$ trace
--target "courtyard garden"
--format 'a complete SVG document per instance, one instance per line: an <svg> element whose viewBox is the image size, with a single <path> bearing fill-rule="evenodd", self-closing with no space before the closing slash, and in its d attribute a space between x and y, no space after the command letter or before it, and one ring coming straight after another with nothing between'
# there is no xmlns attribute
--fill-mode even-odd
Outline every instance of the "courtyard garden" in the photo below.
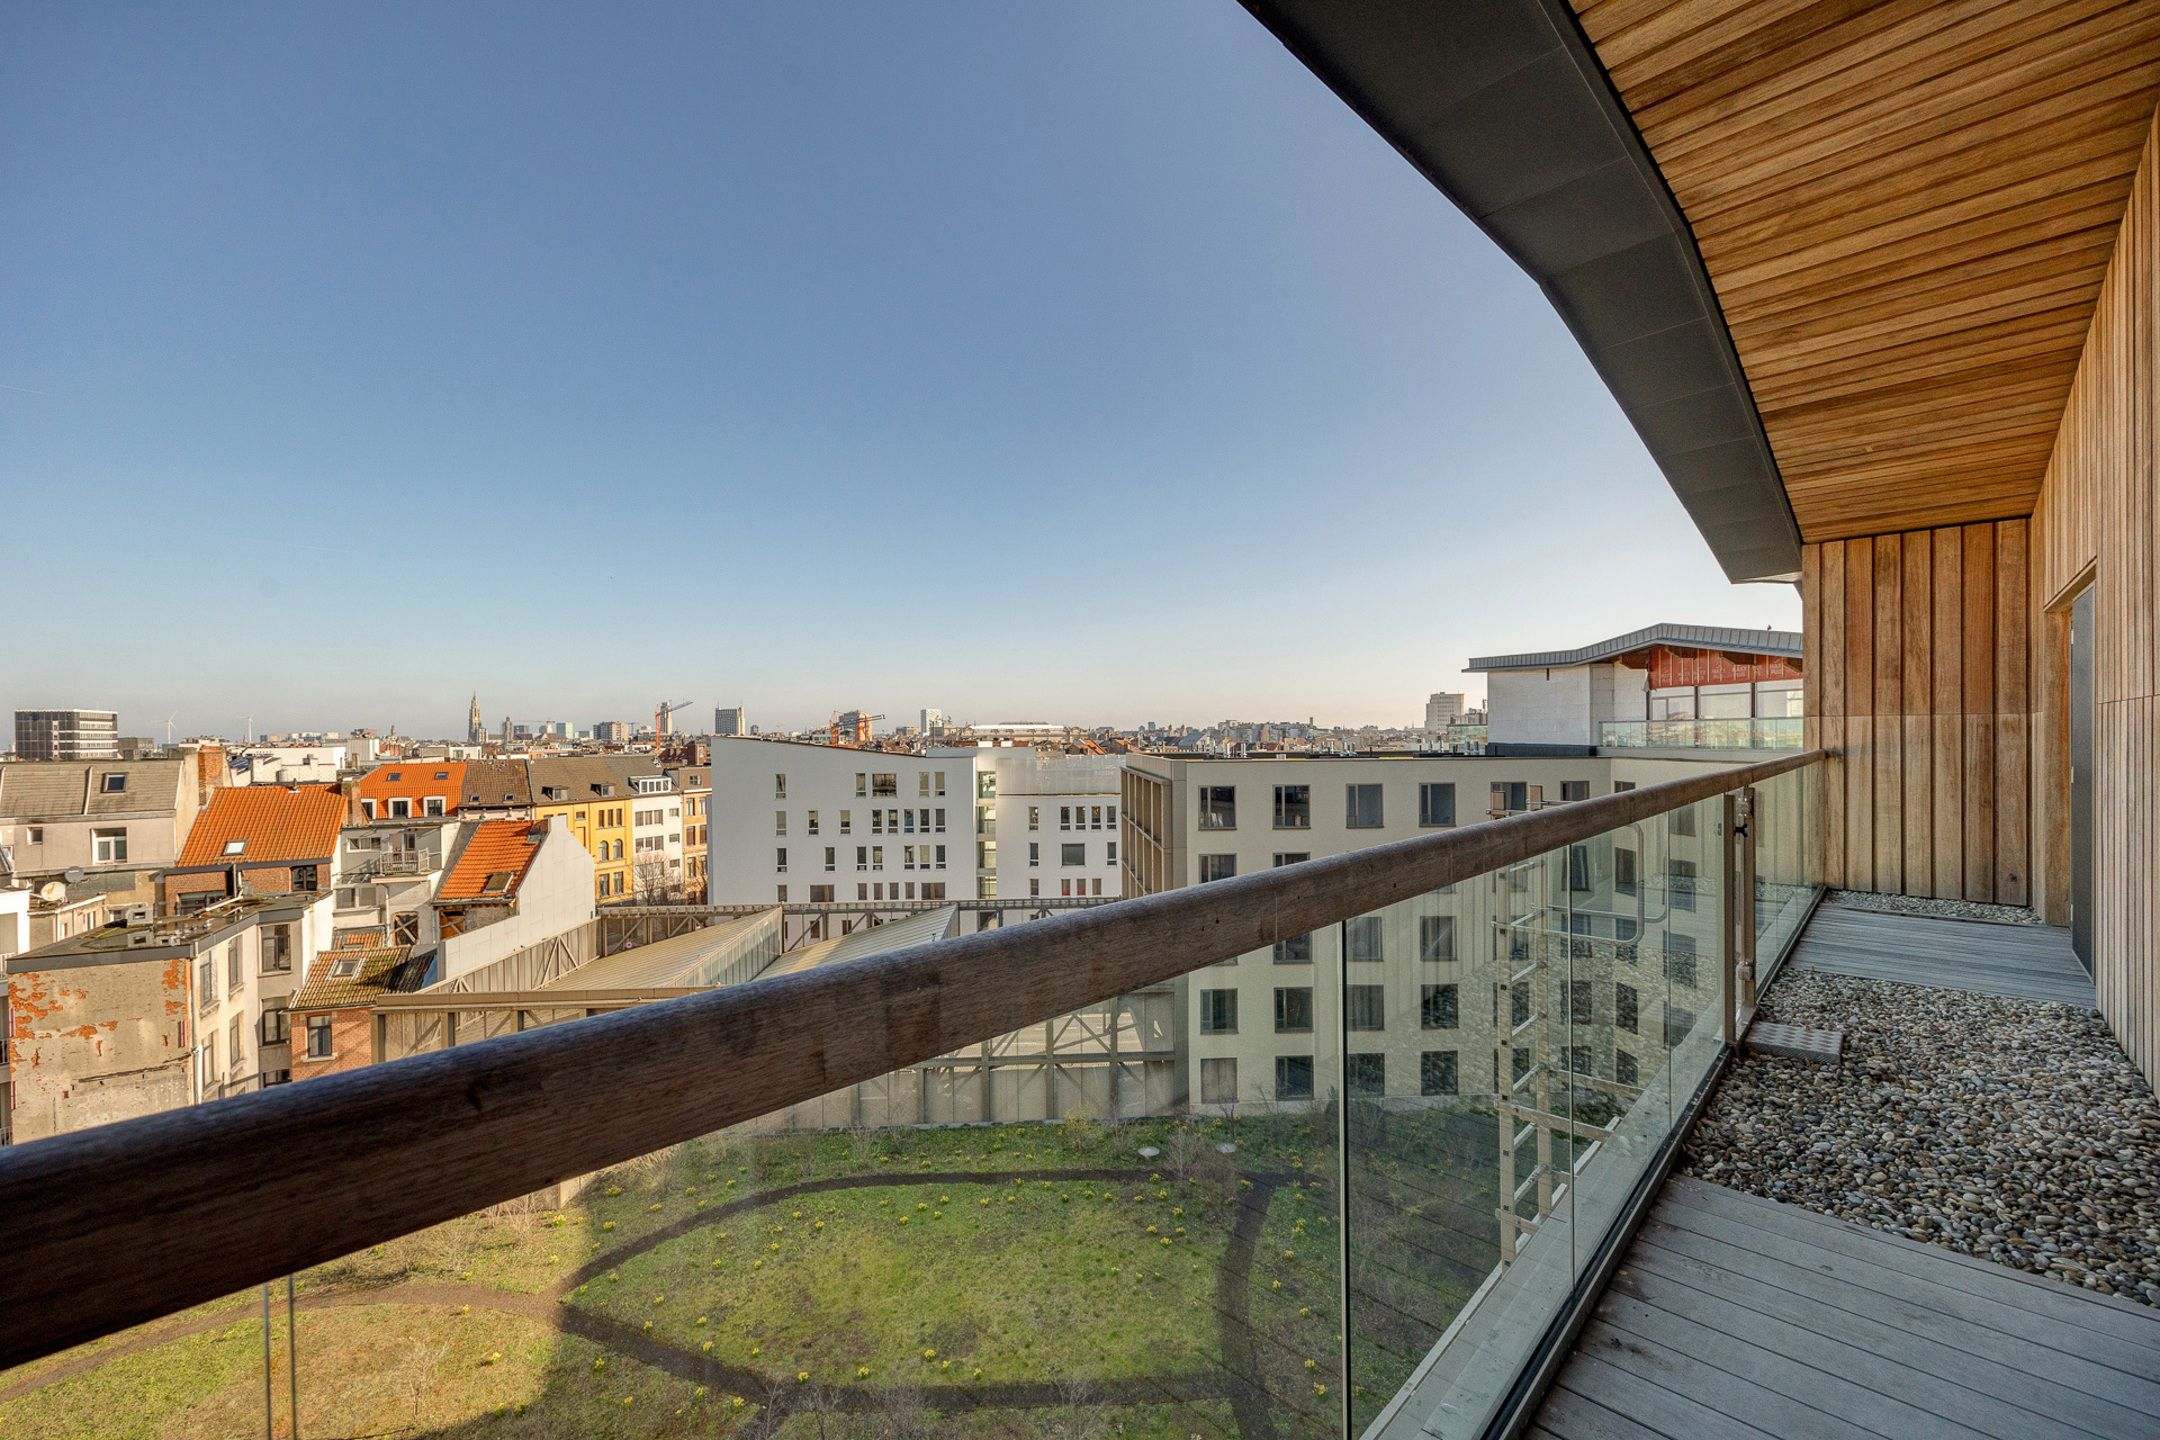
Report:
<svg viewBox="0 0 2160 1440"><path fill-rule="evenodd" d="M346 1257L298 1277L295 1302L300 1433L306 1437L801 1436L1312 1436L1341 1433L1344 1400L1343 1225L1329 1112L1205 1122L1162 1120L706 1138L601 1174L564 1206L468 1217ZM1493 1263L1489 1116L1433 1111L1353 1126L1354 1154L1350 1369L1360 1418L1392 1393ZM264 1318L259 1290L207 1305L0 1375L0 1436L171 1438L264 1435ZM270 1406L275 1434L290 1435L285 1288L272 1287Z"/></svg>

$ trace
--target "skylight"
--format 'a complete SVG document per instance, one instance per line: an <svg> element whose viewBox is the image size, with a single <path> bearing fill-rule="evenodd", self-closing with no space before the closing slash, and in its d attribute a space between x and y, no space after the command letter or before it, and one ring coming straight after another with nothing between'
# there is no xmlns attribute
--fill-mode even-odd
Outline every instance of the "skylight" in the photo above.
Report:
<svg viewBox="0 0 2160 1440"><path fill-rule="evenodd" d="M487 893L501 893L506 892L512 879L511 872L491 872L484 882L483 890Z"/></svg>
<svg viewBox="0 0 2160 1440"><path fill-rule="evenodd" d="M244 853L246 842L244 838L227 841L223 848L223 853L228 856L236 856Z"/></svg>
<svg viewBox="0 0 2160 1440"><path fill-rule="evenodd" d="M357 957L334 960L331 973L333 978L349 979L358 975L362 966L362 959Z"/></svg>

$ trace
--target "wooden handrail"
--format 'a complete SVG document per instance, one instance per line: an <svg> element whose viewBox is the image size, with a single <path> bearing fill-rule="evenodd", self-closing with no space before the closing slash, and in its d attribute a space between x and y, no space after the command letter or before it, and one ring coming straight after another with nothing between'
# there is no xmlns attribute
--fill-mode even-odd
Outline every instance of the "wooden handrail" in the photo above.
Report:
<svg viewBox="0 0 2160 1440"><path fill-rule="evenodd" d="M712 991L42 1140L0 1152L0 1216L5 1216L8 1263L0 1269L0 1368L12 1366L668 1146L1481 874L1822 760L1810 751L1248 875Z"/></svg>

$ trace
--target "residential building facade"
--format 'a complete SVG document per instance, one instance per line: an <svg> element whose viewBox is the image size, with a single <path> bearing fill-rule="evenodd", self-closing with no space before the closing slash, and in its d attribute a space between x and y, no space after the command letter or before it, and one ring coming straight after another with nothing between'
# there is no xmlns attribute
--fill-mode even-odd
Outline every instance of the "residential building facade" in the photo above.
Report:
<svg viewBox="0 0 2160 1440"><path fill-rule="evenodd" d="M15 711L15 756L23 761L66 761L111 760L120 758L117 712L79 709L28 709Z"/></svg>
<svg viewBox="0 0 2160 1440"><path fill-rule="evenodd" d="M204 795L191 760L151 760L127 762L17 762L0 766L0 848L6 849L15 873L25 878L60 876L73 869L91 874L132 872L145 877L176 862Z"/></svg>

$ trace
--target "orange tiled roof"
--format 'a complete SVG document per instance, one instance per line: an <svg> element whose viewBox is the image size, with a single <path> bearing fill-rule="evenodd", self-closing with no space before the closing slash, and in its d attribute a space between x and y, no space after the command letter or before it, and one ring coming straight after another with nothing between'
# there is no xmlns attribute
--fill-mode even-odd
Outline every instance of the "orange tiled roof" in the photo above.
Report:
<svg viewBox="0 0 2160 1440"><path fill-rule="evenodd" d="M477 823L453 863L437 894L440 901L514 896L546 833L546 824L525 820L492 820ZM494 875L508 876L507 881L490 889L487 882Z"/></svg>
<svg viewBox="0 0 2160 1440"><path fill-rule="evenodd" d="M219 788L193 823L179 861L180 867L238 864L327 862L333 855L345 813L345 799L336 786L321 784L278 785L270 784ZM228 843L244 840L244 849L228 855Z"/></svg>
<svg viewBox="0 0 2160 1440"><path fill-rule="evenodd" d="M466 763L462 761L424 760L413 761L398 760L379 765L359 778L355 789L361 800L374 800L377 818L388 818L388 801L394 798L408 799L416 816L422 812L424 798L437 796L443 800L446 815L457 812L465 778Z"/></svg>

